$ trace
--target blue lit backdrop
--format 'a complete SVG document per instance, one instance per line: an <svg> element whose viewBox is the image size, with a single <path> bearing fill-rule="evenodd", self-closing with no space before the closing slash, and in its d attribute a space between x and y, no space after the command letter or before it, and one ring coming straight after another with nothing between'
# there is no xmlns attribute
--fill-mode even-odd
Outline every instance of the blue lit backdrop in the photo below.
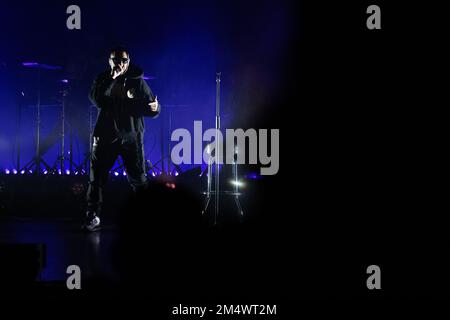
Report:
<svg viewBox="0 0 450 320"><path fill-rule="evenodd" d="M68 91L66 99L65 145L66 157L71 144L73 160L76 165L82 164L89 150L89 118L96 115L86 96L95 75L107 67L107 55L110 48L117 45L124 45L130 49L132 61L144 69L150 86L164 107L162 115L156 120L147 119L147 131L145 143L147 159L154 163L161 159L161 140L166 144L169 138L168 122L170 116L172 129L182 127L193 130L193 120L202 120L204 129L214 126L215 87L215 71L222 71L222 127L255 127L263 115L270 114L271 108L287 108L276 104L277 95L284 91L279 84L287 72L285 57L293 43L295 10L291 3L280 1L239 2L225 1L124 1L114 4L110 1L76 1L81 9L82 30L69 30L65 27L67 15L65 11L70 2L33 1L29 3L15 2L0 12L0 44L0 167L1 171L17 169L19 159L22 167L34 157L36 145L36 107L38 89L41 97L41 139L42 157L51 166L59 166L57 160L60 150L60 130L61 92L65 85ZM37 70L29 66L24 66L22 62L37 62L51 66L61 66L59 70ZM20 145L20 160L17 154ZM66 78L69 83L61 83Z"/></svg>

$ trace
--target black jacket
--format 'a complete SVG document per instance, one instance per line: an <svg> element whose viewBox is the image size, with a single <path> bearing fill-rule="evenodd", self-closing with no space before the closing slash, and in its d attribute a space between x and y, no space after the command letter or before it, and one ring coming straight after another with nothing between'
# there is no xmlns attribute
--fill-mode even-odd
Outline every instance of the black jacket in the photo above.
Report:
<svg viewBox="0 0 450 320"><path fill-rule="evenodd" d="M156 113L150 110L149 102L153 102L155 98L151 90L146 82L143 78L143 71L138 67L131 64L125 74L112 80L110 69L98 75L93 84L89 96L90 100L96 105L99 110L96 124L93 135L96 137L101 137L113 140L117 138L135 138L138 136L142 137L145 129L143 116L148 116L154 118L159 115L161 108L159 104ZM130 90L133 94L133 98L129 98L126 93Z"/></svg>

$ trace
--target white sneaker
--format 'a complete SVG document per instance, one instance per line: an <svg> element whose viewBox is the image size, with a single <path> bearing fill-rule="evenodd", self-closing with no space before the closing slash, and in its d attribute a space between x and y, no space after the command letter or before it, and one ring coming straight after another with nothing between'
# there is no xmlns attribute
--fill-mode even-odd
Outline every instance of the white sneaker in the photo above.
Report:
<svg viewBox="0 0 450 320"><path fill-rule="evenodd" d="M100 224L100 218L97 216L92 216L89 218L88 216L85 223L82 227L83 230L90 231L90 232L99 230L101 229Z"/></svg>

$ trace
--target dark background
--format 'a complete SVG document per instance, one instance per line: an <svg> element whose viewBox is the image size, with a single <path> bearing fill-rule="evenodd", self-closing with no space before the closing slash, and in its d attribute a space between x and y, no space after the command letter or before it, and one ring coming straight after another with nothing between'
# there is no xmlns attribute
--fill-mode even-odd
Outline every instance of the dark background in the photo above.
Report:
<svg viewBox="0 0 450 320"><path fill-rule="evenodd" d="M434 111L439 97L434 93L438 87L434 73L440 68L435 44L440 29L432 22L435 10L426 6L411 6L404 2L388 3L384 2L372 3L361 1L358 5L341 3L317 5L303 4L301 10L305 15L300 24L303 53L299 69L302 100L306 106L295 120L303 125L294 127L291 120L289 127L306 129L303 135L307 157L303 157L304 179L299 179L306 187L303 194L307 200L298 206L311 214L300 215L300 225L308 226L304 239L305 243L317 238L312 255L319 261L318 268L311 268L311 274L324 273L323 292L345 293L387 297L448 296L444 274L447 267L445 253L448 243L447 225L445 216L439 208L442 191L436 179L441 175L438 162L436 138L440 137L431 124L436 122ZM359 277L371 263L380 265L384 279L381 292L368 292ZM373 31L365 28L365 8L371 4L379 4L382 14L382 29ZM300 140L290 139L291 145Z"/></svg>

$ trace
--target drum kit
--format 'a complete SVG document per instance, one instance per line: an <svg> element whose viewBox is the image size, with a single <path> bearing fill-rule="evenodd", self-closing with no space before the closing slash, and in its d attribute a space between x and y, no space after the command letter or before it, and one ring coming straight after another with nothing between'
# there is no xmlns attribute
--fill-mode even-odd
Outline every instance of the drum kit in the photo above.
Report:
<svg viewBox="0 0 450 320"><path fill-rule="evenodd" d="M70 148L67 155L65 142L66 136L66 126L67 122L66 115L66 110L67 98L69 91L69 79L57 79L58 88L57 103L43 104L42 81L45 73L64 69L60 66L52 65L36 62L21 62L21 66L26 70L34 71L37 76L37 82L35 85L35 102L31 105L35 110L35 150L34 155L31 160L22 166L21 159L21 139L17 138L17 161L16 165L20 172L30 172L38 175L52 173L57 173L62 174L73 170L81 169L82 166L78 165L73 161L72 142L72 131L70 137ZM60 147L56 161L51 165L43 159L43 155L50 146L42 141L42 120L43 110L56 107L60 108L59 117L60 125L59 129ZM20 132L22 124L22 103L20 103L18 115L18 132ZM22 90L20 95L25 96ZM66 162L69 165L66 167Z"/></svg>
<svg viewBox="0 0 450 320"><path fill-rule="evenodd" d="M35 109L36 109L36 145L34 157L24 166L21 166L21 146L20 139L18 139L17 150L17 166L20 172L34 172L39 175L43 172L48 172L52 171L52 167L42 158L41 145L41 118L42 108L47 107L52 107L57 105L43 105L41 102L41 85L42 73L45 71L53 71L62 69L62 67L39 63L37 62L23 62L21 65L26 68L36 70L37 74L36 101ZM19 120L18 124L20 133L21 125L21 110L19 110ZM64 121L64 101L62 104L62 112L61 119ZM64 140L62 140L62 149L64 147ZM63 122L62 129L64 129L64 124ZM21 93L24 96L23 90ZM62 134L62 139L65 137Z"/></svg>

